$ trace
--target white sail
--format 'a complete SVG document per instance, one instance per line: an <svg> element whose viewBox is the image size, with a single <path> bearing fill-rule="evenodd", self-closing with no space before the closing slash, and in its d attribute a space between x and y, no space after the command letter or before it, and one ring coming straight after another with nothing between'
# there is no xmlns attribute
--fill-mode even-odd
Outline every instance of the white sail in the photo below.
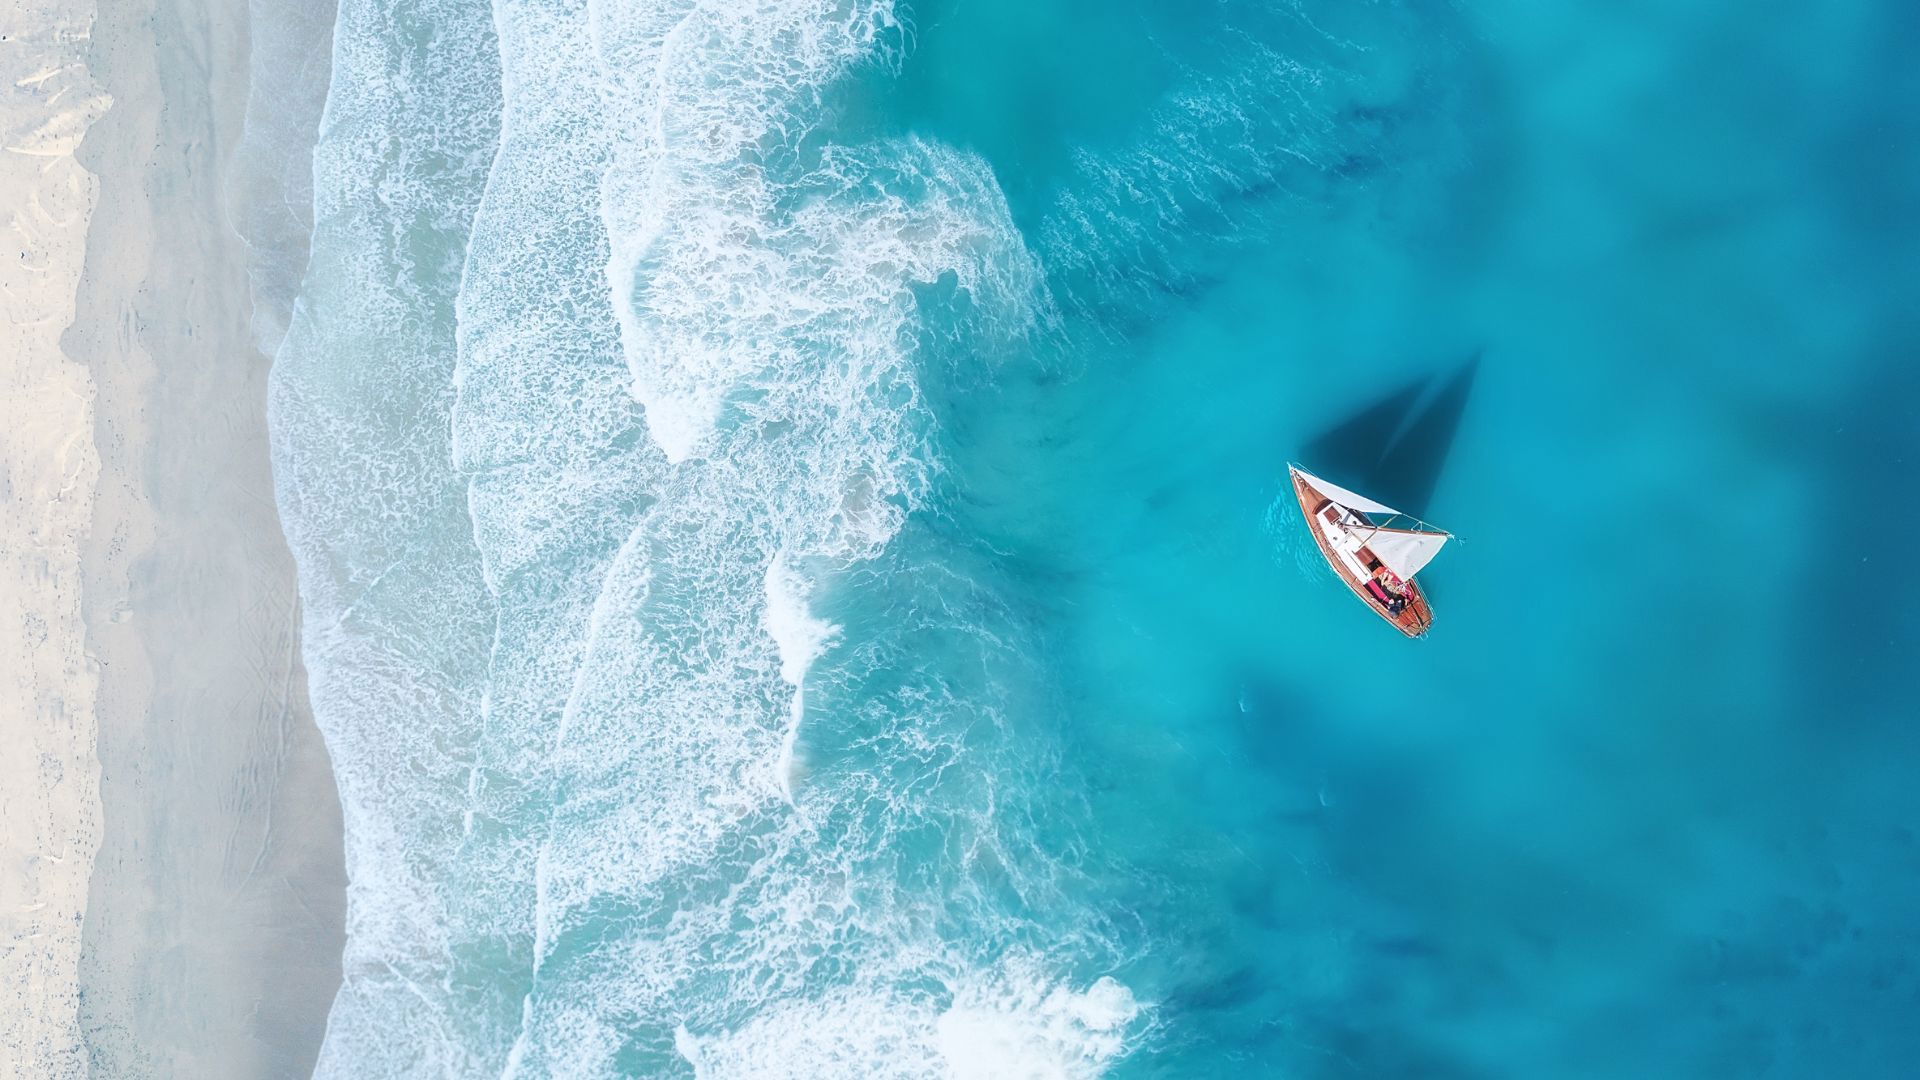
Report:
<svg viewBox="0 0 1920 1080"><path fill-rule="evenodd" d="M1319 478L1296 466L1295 470L1312 487L1333 502L1353 511L1397 516L1402 515L1400 511Z"/></svg>
<svg viewBox="0 0 1920 1080"><path fill-rule="evenodd" d="M1451 537L1447 533L1389 529L1379 529L1368 536L1364 544L1386 567L1403 580L1409 580L1430 562Z"/></svg>

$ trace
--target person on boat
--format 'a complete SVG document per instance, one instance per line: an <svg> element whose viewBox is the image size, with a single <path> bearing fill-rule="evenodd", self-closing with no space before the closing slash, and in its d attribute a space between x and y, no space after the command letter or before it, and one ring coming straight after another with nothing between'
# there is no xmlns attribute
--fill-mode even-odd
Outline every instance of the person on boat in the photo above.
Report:
<svg viewBox="0 0 1920 1080"><path fill-rule="evenodd" d="M1384 565L1379 565L1375 569L1369 582L1378 599L1384 604L1389 614L1397 616L1404 610L1408 602L1404 589L1405 583Z"/></svg>

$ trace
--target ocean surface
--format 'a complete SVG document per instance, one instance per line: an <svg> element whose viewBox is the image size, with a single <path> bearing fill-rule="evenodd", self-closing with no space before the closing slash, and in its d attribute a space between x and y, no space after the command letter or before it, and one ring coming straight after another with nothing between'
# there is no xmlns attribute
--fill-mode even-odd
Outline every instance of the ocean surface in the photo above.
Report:
<svg viewBox="0 0 1920 1080"><path fill-rule="evenodd" d="M279 506L300 566L311 695L340 782L351 883L346 971L318 1068L323 1077L1901 1077L1920 1059L1920 739L1913 726L1920 625L1908 580L1920 435L1920 7L1868 0L1816 5L1175 0L341 0L313 174L312 254L275 364L272 402ZM1285 481L1291 459L1460 535L1423 576L1437 615L1428 639L1404 641L1349 596L1311 547Z"/></svg>

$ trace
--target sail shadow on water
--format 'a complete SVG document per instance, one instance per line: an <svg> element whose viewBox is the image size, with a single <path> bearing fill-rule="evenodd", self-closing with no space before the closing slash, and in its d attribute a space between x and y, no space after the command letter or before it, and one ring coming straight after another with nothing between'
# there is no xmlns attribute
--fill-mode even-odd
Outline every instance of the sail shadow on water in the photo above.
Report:
<svg viewBox="0 0 1920 1080"><path fill-rule="evenodd" d="M1435 389L1436 375L1422 375L1380 397L1302 445L1302 460L1386 501L1420 515L1426 515L1456 435L1479 366L1480 354L1474 353Z"/></svg>

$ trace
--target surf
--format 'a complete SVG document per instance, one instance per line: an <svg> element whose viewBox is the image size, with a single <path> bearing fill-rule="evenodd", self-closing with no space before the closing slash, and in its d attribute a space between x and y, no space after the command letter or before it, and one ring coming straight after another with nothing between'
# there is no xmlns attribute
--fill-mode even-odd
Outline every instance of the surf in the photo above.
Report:
<svg viewBox="0 0 1920 1080"><path fill-rule="evenodd" d="M933 641L956 662L1004 666L1024 633L931 536L915 529L941 471L923 386L924 336L1008 342L1047 318L1049 296L992 171L979 156L919 137L837 139L826 91L863 66L896 64L906 30L890 4L497 3L424 7L412 28L486 59L455 72L362 4L343 7L315 171L320 200L309 268L275 371L276 450L283 510L302 571L315 706L341 775L353 884L348 971L321 1060L323 1076L371 1069L587 1076L690 1068L720 1076L771 1068L934 1076L1030 1053L1086 1076L1123 1056L1146 1008L1104 972L1118 954L1028 821L1058 751L1006 696L1017 683L916 663L908 643ZM946 588L901 606L907 574ZM1029 906L1036 889L1059 899L1050 930ZM928 842L944 833L966 853L953 866ZM981 871L1019 886L1005 896L971 881Z"/></svg>

